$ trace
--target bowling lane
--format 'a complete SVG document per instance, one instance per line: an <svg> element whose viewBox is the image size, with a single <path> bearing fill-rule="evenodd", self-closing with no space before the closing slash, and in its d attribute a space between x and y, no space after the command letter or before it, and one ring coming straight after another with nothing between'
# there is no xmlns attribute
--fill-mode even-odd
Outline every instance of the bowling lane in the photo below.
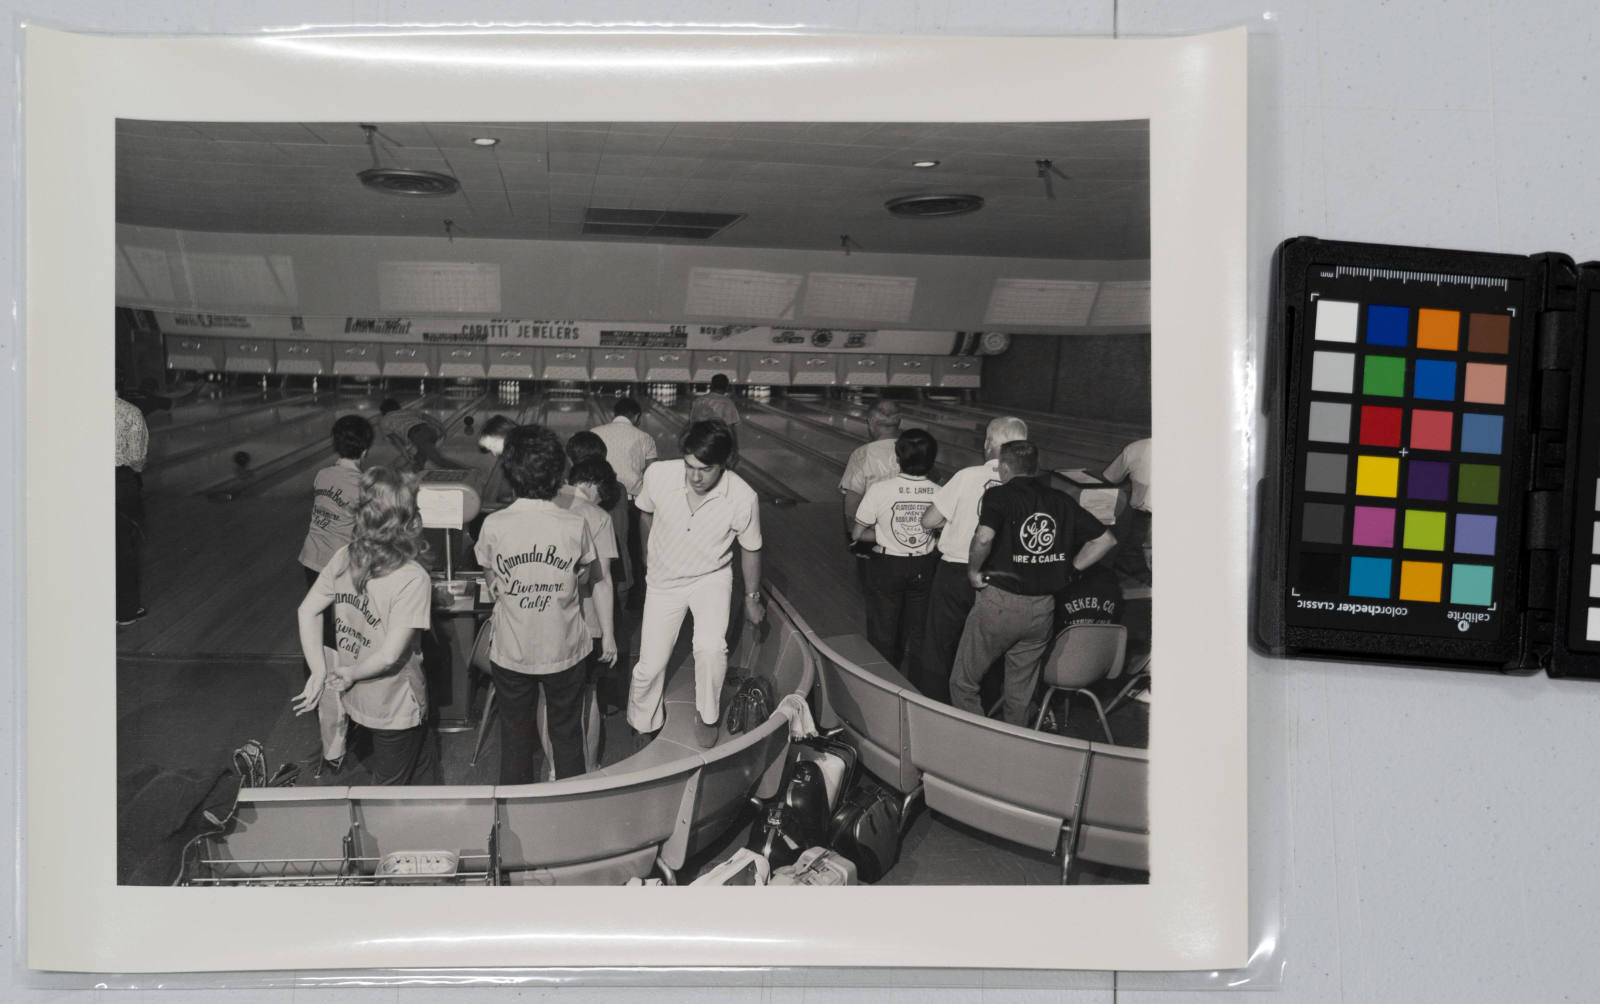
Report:
<svg viewBox="0 0 1600 1004"><path fill-rule="evenodd" d="M741 464L756 468L752 482L759 492L764 486L754 483L756 476L766 475L772 493L803 502L829 501L837 497L839 475L843 468L794 448L792 444L755 424L745 420L738 428ZM675 442L677 429L688 421L689 400L682 400L670 408L651 402L651 414L668 413L673 427L673 448L668 456L678 456ZM741 409L744 414L751 409Z"/></svg>
<svg viewBox="0 0 1600 1004"><path fill-rule="evenodd" d="M241 414L277 404L290 402L310 396L307 391L274 389L263 392L257 387L228 389L213 397L202 397L192 391L174 400L171 411L157 411L145 416L153 440L196 423L224 421Z"/></svg>
<svg viewBox="0 0 1600 1004"><path fill-rule="evenodd" d="M329 430L336 417L345 414L360 414L373 421L377 419L379 398L366 396L354 397L327 395L312 405L294 406L295 420L250 427L242 436L232 428L215 429L209 437L197 441L173 460L155 467L145 474L145 492L199 492L239 474L232 458L242 450L250 455L249 465L245 469L245 480L315 443L327 444Z"/></svg>
<svg viewBox="0 0 1600 1004"><path fill-rule="evenodd" d="M782 402L774 401L773 406L778 407L801 419L824 423L854 438L857 444L867 441L869 435L864 407L840 400L786 398ZM949 472L982 462L981 433L931 422L920 416L907 413L902 418L902 429L924 428L939 442L939 470Z"/></svg>
<svg viewBox="0 0 1600 1004"><path fill-rule="evenodd" d="M321 398L305 395L273 403L267 406L205 420L191 421L169 428L164 436L151 435L146 471L147 480L156 471L214 449L220 444L239 442L271 432L287 432L287 427L295 428L297 436L310 438L316 434L316 423L326 416L329 394Z"/></svg>

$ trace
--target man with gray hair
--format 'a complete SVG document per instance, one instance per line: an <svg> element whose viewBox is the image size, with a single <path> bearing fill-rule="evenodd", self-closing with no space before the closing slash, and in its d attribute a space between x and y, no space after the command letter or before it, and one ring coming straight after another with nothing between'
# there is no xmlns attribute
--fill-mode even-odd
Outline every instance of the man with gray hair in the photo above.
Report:
<svg viewBox="0 0 1600 1004"><path fill-rule="evenodd" d="M998 472L1001 483L982 495L977 527L970 546L967 575L977 597L965 622L949 684L955 707L982 716L979 685L994 661L1004 655L1004 720L1009 724L1023 726L1042 657L1050 640L1057 597L1075 576L1100 560L1116 546L1114 535L1067 494L1049 486L1038 474L1038 448L1026 440L1007 443L999 451Z"/></svg>
<svg viewBox="0 0 1600 1004"><path fill-rule="evenodd" d="M898 475L899 468L894 445L900 433L901 419L900 407L893 401L885 399L877 402L869 411L866 418L871 441L855 449L849 457L839 487L843 497L843 525L848 543L854 529L855 516L866 490L874 482Z"/></svg>
<svg viewBox="0 0 1600 1004"><path fill-rule="evenodd" d="M985 429L985 463L961 469L934 495L933 502L923 514L921 526L930 531L943 528L939 543L940 560L931 586L919 677L912 681L925 696L949 703L951 670L964 627L976 595L967 575L970 548L978 523L980 499L988 488L1002 483L998 466L1000 450L1008 442L1028 439L1028 426L1020 418L1005 416L993 419Z"/></svg>

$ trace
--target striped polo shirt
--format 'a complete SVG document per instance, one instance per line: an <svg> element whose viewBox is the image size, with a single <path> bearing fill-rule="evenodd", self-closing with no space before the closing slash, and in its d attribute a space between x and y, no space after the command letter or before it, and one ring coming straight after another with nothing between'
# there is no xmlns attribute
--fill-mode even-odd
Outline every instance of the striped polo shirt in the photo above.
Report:
<svg viewBox="0 0 1600 1004"><path fill-rule="evenodd" d="M653 463L645 472L636 504L640 510L654 515L648 543L647 585L670 586L720 570L730 564L734 539L746 550L759 550L762 546L757 494L741 477L726 470L716 486L703 496L695 496L687 481L687 466L681 458ZM691 497L700 505L691 511Z"/></svg>

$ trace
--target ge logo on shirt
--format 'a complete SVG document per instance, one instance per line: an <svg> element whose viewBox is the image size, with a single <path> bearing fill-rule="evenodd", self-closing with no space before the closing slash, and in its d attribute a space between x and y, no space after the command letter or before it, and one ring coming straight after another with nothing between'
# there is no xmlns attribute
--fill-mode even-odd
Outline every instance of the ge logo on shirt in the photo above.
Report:
<svg viewBox="0 0 1600 1004"><path fill-rule="evenodd" d="M1034 555L1044 554L1050 550L1056 538L1056 522L1050 515L1043 513L1034 513L1023 522L1019 530L1020 541L1025 550Z"/></svg>

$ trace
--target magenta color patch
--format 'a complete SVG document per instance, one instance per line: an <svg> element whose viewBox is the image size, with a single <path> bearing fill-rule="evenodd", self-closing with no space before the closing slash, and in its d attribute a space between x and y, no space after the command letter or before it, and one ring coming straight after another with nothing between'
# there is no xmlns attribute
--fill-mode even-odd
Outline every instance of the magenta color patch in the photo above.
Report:
<svg viewBox="0 0 1600 1004"><path fill-rule="evenodd" d="M1356 506L1354 510L1354 521L1352 535L1352 542L1355 546L1393 548L1395 511L1391 508Z"/></svg>

